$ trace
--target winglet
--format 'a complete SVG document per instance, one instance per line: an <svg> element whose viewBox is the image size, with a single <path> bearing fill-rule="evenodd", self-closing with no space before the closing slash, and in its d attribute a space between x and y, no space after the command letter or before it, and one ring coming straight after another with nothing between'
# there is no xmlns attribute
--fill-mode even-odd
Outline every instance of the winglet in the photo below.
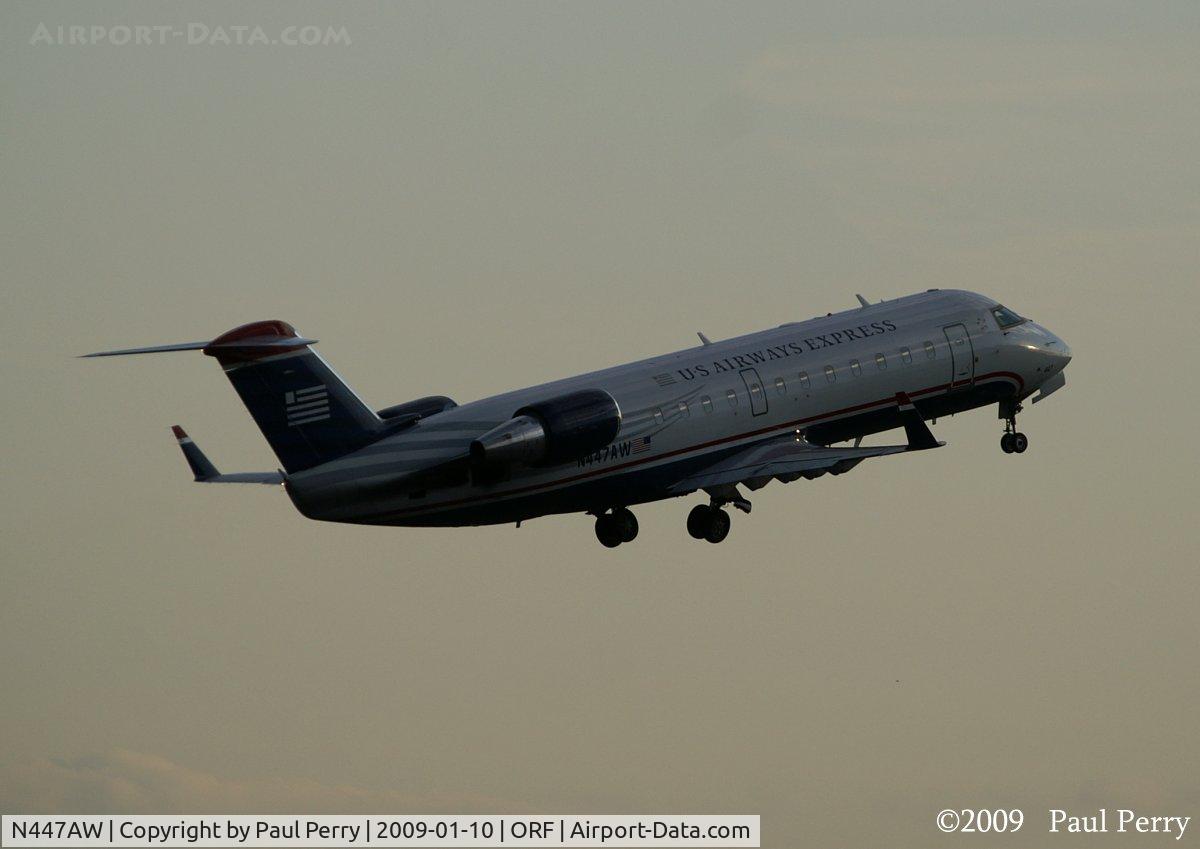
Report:
<svg viewBox="0 0 1200 849"><path fill-rule="evenodd" d="M172 431L189 466L194 476L194 480L198 482L205 481L218 476L219 472L207 457L179 425L172 426Z"/></svg>
<svg viewBox="0 0 1200 849"><path fill-rule="evenodd" d="M171 429L192 472L196 482L217 483L248 483L272 485L284 483L285 478L282 472L261 472L221 474L203 452L180 426L174 425Z"/></svg>
<svg viewBox="0 0 1200 849"><path fill-rule="evenodd" d="M939 447L945 444L936 440L909 396L905 392L900 392L895 395L901 418L908 440L908 450L920 450Z"/></svg>

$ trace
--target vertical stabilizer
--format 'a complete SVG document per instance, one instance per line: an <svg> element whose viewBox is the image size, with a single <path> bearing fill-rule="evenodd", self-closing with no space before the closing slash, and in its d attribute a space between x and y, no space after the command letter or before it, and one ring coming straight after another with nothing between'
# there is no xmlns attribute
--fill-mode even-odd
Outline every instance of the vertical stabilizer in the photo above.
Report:
<svg viewBox="0 0 1200 849"><path fill-rule="evenodd" d="M215 357L287 472L301 471L353 452L379 438L384 422L366 406L310 346L314 340L302 338L289 323L276 320L251 323L225 333L202 348L204 354Z"/></svg>

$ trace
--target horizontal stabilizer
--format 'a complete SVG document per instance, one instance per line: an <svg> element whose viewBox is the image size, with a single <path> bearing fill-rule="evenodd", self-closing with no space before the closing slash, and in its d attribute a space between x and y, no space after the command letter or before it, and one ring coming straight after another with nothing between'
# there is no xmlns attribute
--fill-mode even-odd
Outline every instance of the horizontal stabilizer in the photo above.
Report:
<svg viewBox="0 0 1200 849"><path fill-rule="evenodd" d="M172 430L182 451L196 482L236 483L281 484L284 479L280 472L243 473L221 474L203 452L180 426L173 426Z"/></svg>
<svg viewBox="0 0 1200 849"><path fill-rule="evenodd" d="M193 350L201 350L208 345L209 341L200 341L134 348L97 352L81 355L81 358L103 357L165 352Z"/></svg>
<svg viewBox="0 0 1200 849"><path fill-rule="evenodd" d="M244 358L248 352L253 352L259 356L270 354L275 350L290 350L313 344L318 340L301 337L287 324L276 321L254 323L224 334L216 339L207 341L189 342L96 352L80 356L86 358L196 350L200 350L219 359L225 356L241 354Z"/></svg>

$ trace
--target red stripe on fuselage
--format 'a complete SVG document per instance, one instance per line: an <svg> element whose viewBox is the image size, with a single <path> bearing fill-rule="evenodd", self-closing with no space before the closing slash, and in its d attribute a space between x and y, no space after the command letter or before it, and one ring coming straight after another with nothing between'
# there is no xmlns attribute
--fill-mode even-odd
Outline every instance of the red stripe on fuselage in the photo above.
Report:
<svg viewBox="0 0 1200 849"><path fill-rule="evenodd" d="M603 475L692 452L776 431L785 431L801 425L878 407L896 405L896 397L860 404L782 424L717 439L653 456L579 474L549 482L528 485L504 491L472 496L422 507L389 511L387 515L406 515L433 512L479 501L489 501L537 491L555 488L599 475ZM1010 379L1018 384L1018 393L1024 389L1024 380L1017 373L1003 371L988 373L970 380L964 380L935 386L907 393L912 398L992 379Z"/></svg>

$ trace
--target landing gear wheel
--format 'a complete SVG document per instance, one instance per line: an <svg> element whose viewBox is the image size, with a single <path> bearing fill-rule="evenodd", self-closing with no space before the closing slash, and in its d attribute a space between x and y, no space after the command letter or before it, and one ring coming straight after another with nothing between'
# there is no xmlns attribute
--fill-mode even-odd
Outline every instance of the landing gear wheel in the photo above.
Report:
<svg viewBox="0 0 1200 849"><path fill-rule="evenodd" d="M690 512L687 518L687 530L690 536L697 540L705 538L710 519L710 513L713 512L712 508L704 504L698 504Z"/></svg>
<svg viewBox="0 0 1200 849"><path fill-rule="evenodd" d="M636 517L629 509L623 507L615 509L612 513L612 517L615 522L619 532L621 542L631 542L638 536L639 526Z"/></svg>
<svg viewBox="0 0 1200 849"><path fill-rule="evenodd" d="M598 540L606 547L615 548L623 542L620 523L612 514L603 514L596 519L595 532Z"/></svg>
<svg viewBox="0 0 1200 849"><path fill-rule="evenodd" d="M1016 427L1017 415L1022 410L1022 406L1013 399L1000 402L1000 416L1005 420L1005 431L1001 439L1001 447L1004 453L1022 453L1028 448L1028 438L1022 433L1018 432Z"/></svg>
<svg viewBox="0 0 1200 849"><path fill-rule="evenodd" d="M722 509L711 509L704 537L708 542L714 544L722 542L728 535L731 527L731 521L729 515Z"/></svg>

